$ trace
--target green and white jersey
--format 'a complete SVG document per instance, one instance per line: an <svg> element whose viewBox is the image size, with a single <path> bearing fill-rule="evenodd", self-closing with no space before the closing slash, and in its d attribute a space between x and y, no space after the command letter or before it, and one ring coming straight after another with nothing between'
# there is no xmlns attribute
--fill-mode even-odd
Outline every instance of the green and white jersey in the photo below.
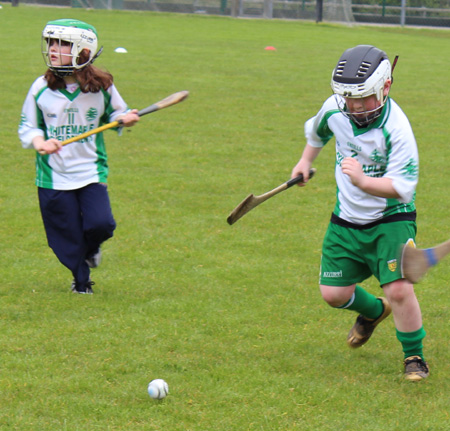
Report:
<svg viewBox="0 0 450 431"><path fill-rule="evenodd" d="M76 83L72 93L67 90L52 90L47 87L47 81L41 76L32 85L27 95L23 106L20 125L18 131L23 148L33 148L32 141L37 136L41 136L46 139L55 138L62 141L116 120L117 116L127 111L127 106L113 84L108 90L95 93L82 93ZM83 187L91 183L106 182L108 174L107 156L102 132L65 146L57 153L49 155L41 155L36 152L36 183L38 187L60 190L71 190Z"/></svg>
<svg viewBox="0 0 450 431"><path fill-rule="evenodd" d="M418 151L414 135L410 123L402 110L392 99L388 98L380 117L367 128L358 128L339 111L335 98L331 96L325 102L316 116L308 120L305 124L305 134L308 144L314 147L323 147L334 135L336 142L336 161L335 174L337 185L337 200L334 212L339 218L355 224L362 225L373 222L394 214L415 211L415 191L418 180ZM400 199L388 199L374 196L366 193L351 183L350 177L342 172L341 163L345 157L355 157L361 165L365 174L372 177L386 177L391 179Z"/></svg>

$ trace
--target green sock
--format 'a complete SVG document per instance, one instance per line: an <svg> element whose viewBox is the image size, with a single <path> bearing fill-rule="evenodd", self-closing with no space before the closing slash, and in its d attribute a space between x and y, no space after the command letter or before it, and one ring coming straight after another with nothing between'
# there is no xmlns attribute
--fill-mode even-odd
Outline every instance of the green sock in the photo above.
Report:
<svg viewBox="0 0 450 431"><path fill-rule="evenodd" d="M402 345L405 359L411 356L419 356L425 361L423 353L423 346L422 341L426 334L423 325L420 329L412 332L401 332L396 329L396 334L398 339Z"/></svg>
<svg viewBox="0 0 450 431"><path fill-rule="evenodd" d="M369 319L376 319L382 314L384 310L383 303L378 298L364 290L361 286L356 285L355 291L352 297L347 303L337 308L347 309L356 311L360 314Z"/></svg>

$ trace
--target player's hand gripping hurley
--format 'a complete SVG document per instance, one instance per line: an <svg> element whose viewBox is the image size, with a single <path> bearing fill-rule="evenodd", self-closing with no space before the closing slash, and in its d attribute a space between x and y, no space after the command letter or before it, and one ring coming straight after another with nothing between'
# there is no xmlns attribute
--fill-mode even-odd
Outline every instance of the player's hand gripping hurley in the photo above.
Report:
<svg viewBox="0 0 450 431"><path fill-rule="evenodd" d="M303 176L301 173L300 175L284 183L272 190L262 195L256 196L251 194L244 199L230 214L227 219L228 224L231 225L234 223L254 208L270 198L296 184L303 182ZM309 178L312 178L316 171L314 168L309 171Z"/></svg>
<svg viewBox="0 0 450 431"><path fill-rule="evenodd" d="M169 96L160 101L153 104L139 111L137 114L139 117L159 110L176 104L184 100L188 97L189 93L188 91L180 91ZM94 134L99 133L105 130L118 127L123 123L119 120L104 125L79 135L75 137L70 138L62 142L62 145L66 145L74 142L79 141Z"/></svg>
<svg viewBox="0 0 450 431"><path fill-rule="evenodd" d="M450 253L450 240L447 241L432 248L424 249L416 249L415 247L408 245L403 246L402 253L402 269L404 277L413 283L416 283L423 277L430 267L434 266L443 258Z"/></svg>

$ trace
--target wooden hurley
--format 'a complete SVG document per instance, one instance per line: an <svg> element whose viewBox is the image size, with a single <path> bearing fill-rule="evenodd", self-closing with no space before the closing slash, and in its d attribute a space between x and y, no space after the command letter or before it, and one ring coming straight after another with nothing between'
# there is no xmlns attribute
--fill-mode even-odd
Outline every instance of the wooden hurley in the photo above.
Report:
<svg viewBox="0 0 450 431"><path fill-rule="evenodd" d="M434 266L450 252L450 240L447 241L432 248L424 249L416 249L415 247L408 245L403 246L402 253L402 269L404 277L413 283L417 283L426 273L430 267Z"/></svg>
<svg viewBox="0 0 450 431"><path fill-rule="evenodd" d="M184 100L188 97L189 93L188 91L180 91L169 96L164 99L149 106L141 110L137 113L140 117L142 116L176 104ZM108 129L119 127L123 123L119 120L107 124L91 130L75 137L70 138L62 142L63 146L74 142L79 141L94 134L102 132Z"/></svg>
<svg viewBox="0 0 450 431"><path fill-rule="evenodd" d="M296 184L303 182L303 176L301 173L300 175L284 183L272 190L262 195L256 196L251 194L244 199L230 214L227 219L228 224L231 225L234 223L254 208L270 198ZM316 171L314 168L309 171L309 178L313 177Z"/></svg>

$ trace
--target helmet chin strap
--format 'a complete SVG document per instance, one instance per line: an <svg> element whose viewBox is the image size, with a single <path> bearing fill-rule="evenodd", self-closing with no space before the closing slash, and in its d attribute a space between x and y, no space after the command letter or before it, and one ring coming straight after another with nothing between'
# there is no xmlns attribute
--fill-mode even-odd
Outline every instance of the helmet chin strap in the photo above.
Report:
<svg viewBox="0 0 450 431"><path fill-rule="evenodd" d="M379 113L375 112L373 112L365 117L364 119L358 118L357 116L353 114L349 114L349 116L358 128L365 128L367 127L379 117Z"/></svg>
<svg viewBox="0 0 450 431"><path fill-rule="evenodd" d="M50 68L54 74L58 76L63 78L64 77L69 76L73 74L74 69L73 67L67 68L69 67L52 67L54 66L50 67Z"/></svg>

